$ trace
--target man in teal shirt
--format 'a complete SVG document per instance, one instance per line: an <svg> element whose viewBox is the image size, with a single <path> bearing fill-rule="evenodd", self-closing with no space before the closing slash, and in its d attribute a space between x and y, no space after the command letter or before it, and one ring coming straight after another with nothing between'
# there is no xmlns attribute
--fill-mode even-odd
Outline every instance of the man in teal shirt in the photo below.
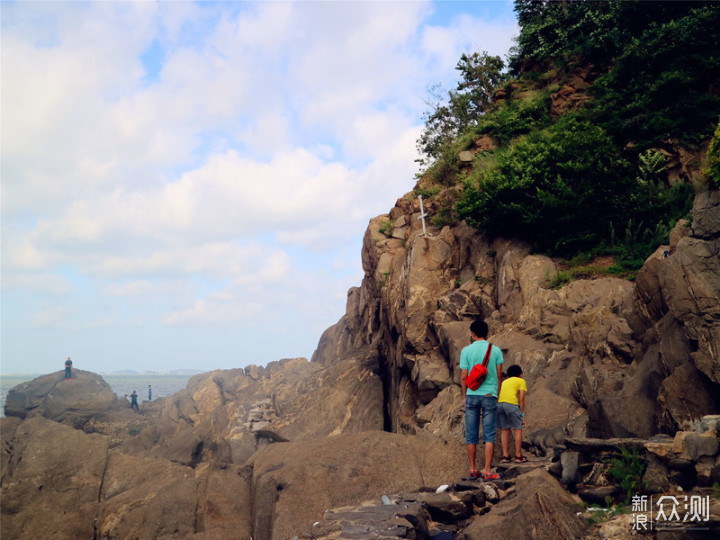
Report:
<svg viewBox="0 0 720 540"><path fill-rule="evenodd" d="M467 389L466 382L467 376L473 366L483 362L487 349L490 345L487 340L488 332L488 325L481 319L477 319L470 325L471 335L471 344L462 350L460 361L462 390L465 400L466 434L467 451L470 463L470 477L489 480L500 478L497 474L491 472L492 461L496 433L497 401L501 376L501 365L504 361L501 350L497 347L492 347L487 367L488 372L482 384L475 390ZM476 461L477 445L479 441L479 427L481 415L482 421L485 463L482 473L477 470Z"/></svg>

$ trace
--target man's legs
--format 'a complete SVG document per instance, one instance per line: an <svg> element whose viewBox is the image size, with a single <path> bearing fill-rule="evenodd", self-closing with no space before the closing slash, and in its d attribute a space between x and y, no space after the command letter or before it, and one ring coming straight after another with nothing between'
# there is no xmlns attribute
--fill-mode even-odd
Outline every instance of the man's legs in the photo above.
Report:
<svg viewBox="0 0 720 540"><path fill-rule="evenodd" d="M476 462L477 456L477 445L479 441L479 429L481 408L480 405L480 396L468 395L466 399L465 407L466 435L467 452L470 465L470 471L477 471L477 466Z"/></svg>
<svg viewBox="0 0 720 540"><path fill-rule="evenodd" d="M491 473L492 461L494 450L494 444L496 433L497 409L497 398L490 396L482 396L482 417L483 441L485 444L485 455L484 472L487 476Z"/></svg>
<svg viewBox="0 0 720 540"><path fill-rule="evenodd" d="M492 461L494 450L494 443L485 442L485 463L483 472L487 475L491 473Z"/></svg>
<svg viewBox="0 0 720 540"><path fill-rule="evenodd" d="M477 448L477 444L467 444L467 450L470 466L470 471L474 471L477 470L476 461Z"/></svg>

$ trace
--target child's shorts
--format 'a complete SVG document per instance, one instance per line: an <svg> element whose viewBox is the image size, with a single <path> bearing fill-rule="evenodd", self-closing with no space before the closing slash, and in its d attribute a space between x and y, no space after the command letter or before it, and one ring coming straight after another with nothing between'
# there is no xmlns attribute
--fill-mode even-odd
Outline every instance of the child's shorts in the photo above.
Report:
<svg viewBox="0 0 720 540"><path fill-rule="evenodd" d="M523 426L521 412L519 405L517 405L505 402L500 402L498 405L497 424L499 429L513 429L522 430Z"/></svg>

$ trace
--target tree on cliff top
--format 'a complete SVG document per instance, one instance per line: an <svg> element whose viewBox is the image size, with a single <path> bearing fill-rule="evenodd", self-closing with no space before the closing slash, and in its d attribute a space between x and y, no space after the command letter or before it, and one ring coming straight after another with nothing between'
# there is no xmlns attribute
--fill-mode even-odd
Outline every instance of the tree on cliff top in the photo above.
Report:
<svg viewBox="0 0 720 540"><path fill-rule="evenodd" d="M425 126L417 143L418 151L427 158L421 163L426 166L430 162L439 159L452 143L466 128L476 125L479 119L491 105L492 95L504 77L502 73L505 63L497 56L489 56L485 51L481 54L476 52L469 55L463 53L456 67L462 77L456 89L448 92L448 99L445 104L437 86L434 91L432 109L424 115Z"/></svg>
<svg viewBox="0 0 720 540"><path fill-rule="evenodd" d="M475 71L458 68L464 76L447 104L436 102L418 146L430 162L424 181L449 186L463 184L454 213L482 230L490 237L504 235L531 242L539 251L570 256L586 250L615 254L626 268L637 268L658 244L666 242L669 229L690 210L694 188L686 184L669 185L664 160L659 160L658 148L696 147L709 140L720 112L720 57L715 50L720 38L720 3L690 2L554 2L543 0L517 0L515 4L521 31L509 62L512 80L501 75L502 63L479 62L488 56L471 57L479 67L497 74L479 81ZM587 89L569 91L585 95L563 114L549 107L563 86L580 75ZM474 161L460 171L458 152L474 147L475 140L490 135L498 148L474 153ZM484 100L466 99L481 87ZM655 165L648 174L648 159ZM503 94L494 93L502 84Z"/></svg>

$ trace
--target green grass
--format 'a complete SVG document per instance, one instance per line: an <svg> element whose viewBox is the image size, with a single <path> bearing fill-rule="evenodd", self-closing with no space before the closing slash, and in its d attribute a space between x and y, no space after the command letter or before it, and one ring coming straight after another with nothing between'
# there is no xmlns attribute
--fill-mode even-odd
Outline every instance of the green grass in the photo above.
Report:
<svg viewBox="0 0 720 540"><path fill-rule="evenodd" d="M388 237L391 237L393 231L395 220L382 220L381 222L381 226L379 230L379 232L383 234Z"/></svg>

